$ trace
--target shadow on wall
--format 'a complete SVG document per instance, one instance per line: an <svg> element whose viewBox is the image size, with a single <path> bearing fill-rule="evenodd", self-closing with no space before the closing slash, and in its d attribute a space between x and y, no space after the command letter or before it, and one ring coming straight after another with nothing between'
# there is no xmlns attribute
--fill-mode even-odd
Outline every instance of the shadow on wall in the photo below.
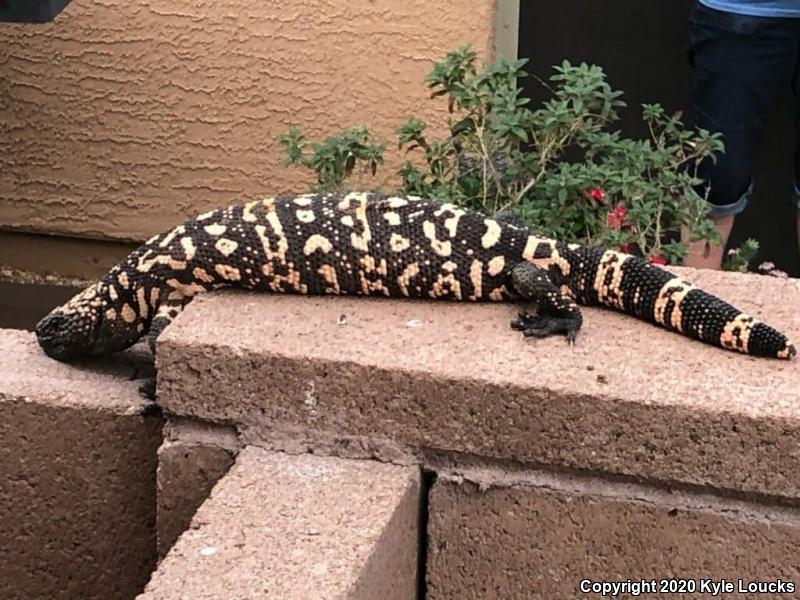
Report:
<svg viewBox="0 0 800 600"><path fill-rule="evenodd" d="M621 127L626 136L643 136L638 108L641 103L659 102L669 111L683 110L687 105L692 72L687 58L688 40L688 16L694 0L662 0L646 3L635 0L621 0L611 3L593 3L580 0L547 0L542 2L521 2L520 18L519 55L530 60L527 66L530 73L544 79L550 75L552 66L564 60L597 64L604 68L613 87L625 92L624 98L629 107L623 114ZM731 239L733 248L750 236L761 242L756 264L768 259L793 276L800 276L795 210L790 201L793 181L792 162L794 149L792 97L788 89L767 125L756 167L754 196L747 209L737 221ZM545 97L543 87L531 76L521 81L527 95L537 101Z"/></svg>
<svg viewBox="0 0 800 600"><path fill-rule="evenodd" d="M20 284L5 282L0 282L0 328L19 329L33 331L37 322L52 309L62 304L79 292L79 288L50 285Z"/></svg>
<svg viewBox="0 0 800 600"><path fill-rule="evenodd" d="M0 0L0 22L41 23L52 21L63 9L71 0Z"/></svg>

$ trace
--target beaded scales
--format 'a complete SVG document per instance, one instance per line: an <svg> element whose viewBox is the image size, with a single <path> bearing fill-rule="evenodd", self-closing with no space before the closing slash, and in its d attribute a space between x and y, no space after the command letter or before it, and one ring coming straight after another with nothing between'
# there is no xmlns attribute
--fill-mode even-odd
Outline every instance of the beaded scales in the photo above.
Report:
<svg viewBox="0 0 800 600"><path fill-rule="evenodd" d="M225 286L281 293L354 295L475 301L520 300L538 305L537 315L522 313L511 325L527 336L562 334L573 342L583 321L577 304L605 305L713 345L758 356L791 358L796 352L783 334L658 267L621 252L560 242L534 235L520 224L451 205L415 198L352 193L345 195L305 195L272 198L210 211L148 241L111 270L102 280L52 312L36 326L40 346L53 358L66 359L85 354L103 354L123 349L146 335L153 348L157 336L198 293Z"/></svg>

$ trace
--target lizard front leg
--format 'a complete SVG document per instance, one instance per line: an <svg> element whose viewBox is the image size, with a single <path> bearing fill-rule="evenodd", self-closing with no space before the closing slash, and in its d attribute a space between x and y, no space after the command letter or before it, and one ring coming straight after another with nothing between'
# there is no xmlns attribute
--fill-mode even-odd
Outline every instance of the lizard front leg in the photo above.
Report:
<svg viewBox="0 0 800 600"><path fill-rule="evenodd" d="M520 312L517 319L511 322L511 328L522 332L526 337L544 337L556 334L565 334L569 344L573 343L582 324L582 316L579 308L571 296L561 291L552 281L546 271L526 262L521 262L511 270L511 281L514 291L523 299L533 302L537 308L537 315L532 315L525 312Z"/></svg>
<svg viewBox="0 0 800 600"><path fill-rule="evenodd" d="M183 298L164 301L160 304L151 322L147 337L147 341L154 356L156 352L156 342L159 336L183 309L186 303ZM149 379L139 386L139 392L146 398L152 401L155 407L156 393L156 382L154 378ZM152 407L148 404L148 410Z"/></svg>
<svg viewBox="0 0 800 600"><path fill-rule="evenodd" d="M158 338L164 330L177 316L183 309L186 303L185 298L178 299L166 300L160 304L151 322L149 331L147 335L147 341L154 355L156 350L156 342Z"/></svg>

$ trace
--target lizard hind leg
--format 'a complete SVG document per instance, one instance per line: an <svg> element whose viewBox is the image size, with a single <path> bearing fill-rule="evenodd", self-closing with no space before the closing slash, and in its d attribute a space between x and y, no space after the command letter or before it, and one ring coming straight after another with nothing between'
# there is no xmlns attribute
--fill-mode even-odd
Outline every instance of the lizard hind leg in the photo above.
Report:
<svg viewBox="0 0 800 600"><path fill-rule="evenodd" d="M538 313L534 315L521 311L516 319L511 322L511 328L522 332L525 337L546 337L563 333L570 344L574 342L582 323L582 316L579 308L572 297L562 292L551 280L546 271L526 262L521 262L511 270L511 280L514 291L523 299L536 305Z"/></svg>

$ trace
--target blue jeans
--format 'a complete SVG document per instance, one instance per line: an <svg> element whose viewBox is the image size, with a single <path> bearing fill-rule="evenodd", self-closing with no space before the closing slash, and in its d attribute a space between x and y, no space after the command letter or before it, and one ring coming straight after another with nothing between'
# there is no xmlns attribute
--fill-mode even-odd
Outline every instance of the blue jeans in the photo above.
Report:
<svg viewBox="0 0 800 600"><path fill-rule="evenodd" d="M800 19L755 17L733 14L715 10L696 2L690 18L690 58L694 71L691 93L691 105L695 126L723 134L725 152L717 157L716 164L708 159L701 164L699 176L709 183L710 218L739 214L744 209L751 193L753 167L765 122L782 92L791 87L795 95L795 131L800 133ZM797 136L795 150L795 184L793 201L800 211L800 136Z"/></svg>

